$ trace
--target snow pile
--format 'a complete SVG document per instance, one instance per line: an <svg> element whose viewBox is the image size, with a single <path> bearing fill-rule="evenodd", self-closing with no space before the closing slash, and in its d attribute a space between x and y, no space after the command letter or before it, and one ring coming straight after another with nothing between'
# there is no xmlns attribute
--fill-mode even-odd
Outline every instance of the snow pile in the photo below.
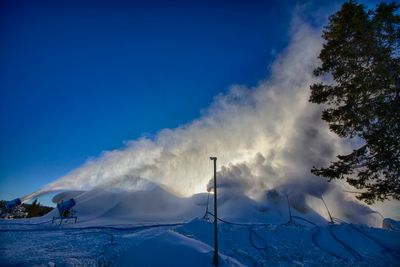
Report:
<svg viewBox="0 0 400 267"><path fill-rule="evenodd" d="M99 187L89 191L70 191L60 193L52 198L58 202L74 198L76 205L73 209L79 221L97 225L114 224L172 223L189 221L195 218L203 218L207 211L213 212L213 194L201 193L188 197L177 196L166 188L153 184L149 190L130 191L114 188L107 188ZM284 223L290 221L290 213L294 216L301 216L318 224L326 224L330 219L327 208L319 209L323 202L321 198L315 198L308 194L299 192L289 195L276 190L267 190L259 193L257 197L251 198L242 192L234 190L227 190L223 188L218 190L218 214L223 219L246 223ZM382 224L380 217L375 213L367 213L363 215L364 221L353 221L351 216L341 217L334 208L329 210L332 216L351 222L367 224L371 226L370 222L376 222L376 226ZM44 220L57 216L59 211L55 210L45 216ZM329 199L325 201L329 209L333 202ZM356 218L362 218L359 214Z"/></svg>
<svg viewBox="0 0 400 267"><path fill-rule="evenodd" d="M73 197L77 204L72 208L79 221L83 221L92 224L130 224L170 222L177 222L186 221L203 213L207 195L194 196L190 198L180 198L168 192L160 187L154 187L153 189L144 191L127 191L111 189L96 189L89 191L78 193L73 191L57 195L53 198L62 201ZM58 211L54 210L53 212L46 215L47 219L58 215Z"/></svg>
<svg viewBox="0 0 400 267"><path fill-rule="evenodd" d="M213 212L213 194L202 193L189 197L179 197L160 187L156 186L150 190L136 191L126 191L111 189L99 189L83 192L72 191L60 193L53 198L59 201L65 201L73 197L77 205L73 207L75 215L78 216L78 221L93 225L118 224L172 223L189 221L195 218L203 218L207 211ZM326 219L308 206L301 205L300 209L296 202L288 202L287 198L275 191L266 191L260 199L252 199L243 194L237 192L221 191L218 197L219 216L224 219L245 223L284 223L290 221L289 208L293 215L301 215L320 224L326 223ZM43 220L59 215L56 209L44 217Z"/></svg>
<svg viewBox="0 0 400 267"><path fill-rule="evenodd" d="M213 247L194 239L190 238L171 230L168 230L157 237L146 240L138 246L126 251L121 257L119 264L121 266L167 266L186 267L189 266L210 266L213 261L213 256L214 252ZM221 262L223 262L225 266L244 266L233 258L221 255Z"/></svg>

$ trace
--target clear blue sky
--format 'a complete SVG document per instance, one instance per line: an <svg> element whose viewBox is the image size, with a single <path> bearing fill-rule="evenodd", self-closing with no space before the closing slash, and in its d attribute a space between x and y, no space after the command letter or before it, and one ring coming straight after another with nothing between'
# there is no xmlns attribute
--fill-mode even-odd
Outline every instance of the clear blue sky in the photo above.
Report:
<svg viewBox="0 0 400 267"><path fill-rule="evenodd" d="M0 1L0 199L8 199L24 195L38 189L82 164L86 159L99 155L102 151L120 148L125 140L135 139L145 134L153 135L162 128L172 128L190 121L200 115L202 109L207 107L216 94L226 92L231 84L253 85L268 74L268 67L275 57L287 44L290 20L296 1L187 1L162 3L143 1L10 1ZM318 6L318 0L311 3Z"/></svg>

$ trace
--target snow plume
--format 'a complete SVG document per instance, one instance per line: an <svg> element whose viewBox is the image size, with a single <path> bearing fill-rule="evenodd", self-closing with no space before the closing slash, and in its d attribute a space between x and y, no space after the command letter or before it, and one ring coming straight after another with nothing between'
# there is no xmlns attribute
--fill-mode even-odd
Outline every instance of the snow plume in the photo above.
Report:
<svg viewBox="0 0 400 267"><path fill-rule="evenodd" d="M91 160L62 178L47 186L48 190L63 189L88 189L101 185L111 183L118 187L118 181L124 181L125 176L141 178L166 186L178 193L188 195L205 190L212 173L212 163L208 157L214 155L218 157L218 166L231 166L235 164L248 164L256 159L267 175L264 180L276 181L290 173L308 173L313 164L324 162L333 155L333 150L326 147L338 147L337 142L332 136L320 120L320 110L308 102L309 84L313 81L312 72L317 63L317 55L320 49L320 33L302 24L293 37L293 41L272 67L269 79L252 88L236 85L225 95L218 95L213 103L202 117L188 124L175 129L165 129L159 132L153 140L146 138L128 142L123 149L105 152L99 158ZM130 188L135 190L135 181ZM124 183L125 188L130 185Z"/></svg>
<svg viewBox="0 0 400 267"><path fill-rule="evenodd" d="M333 159L335 155L343 150L343 146L320 119L321 109L316 105L309 103L309 85L315 81L312 72L318 63L317 57L321 47L320 31L296 20L296 27L293 31L291 43L271 67L269 77L252 88L239 85L234 85L226 95L218 95L202 117L175 129L165 129L159 132L154 139L144 138L127 142L123 149L105 152L98 158L90 160L78 168L34 194L63 189L87 190L97 187L118 187L131 190L145 189L155 184L165 186L177 194L186 196L205 191L213 171L213 165L208 156L217 156L219 169L219 189L224 190L239 191L253 197L263 191L275 188L298 203L305 200L305 194L319 198L324 194L337 186L311 174L310 170L312 166L323 166Z"/></svg>

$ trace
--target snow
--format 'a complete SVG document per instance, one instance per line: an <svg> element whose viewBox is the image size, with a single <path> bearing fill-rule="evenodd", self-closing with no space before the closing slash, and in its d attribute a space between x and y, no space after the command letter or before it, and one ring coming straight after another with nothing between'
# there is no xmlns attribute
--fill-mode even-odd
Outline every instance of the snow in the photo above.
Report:
<svg viewBox="0 0 400 267"><path fill-rule="evenodd" d="M400 221L397 221L389 218L385 218L383 221L382 226L384 229L400 231Z"/></svg>
<svg viewBox="0 0 400 267"><path fill-rule="evenodd" d="M136 247L130 249L123 254L120 261L121 266L164 266L167 262L169 266L183 266L183 267L196 265L197 266L209 266L213 259L213 254L214 252L212 247L195 239L187 237L174 231L167 230L156 238L153 238L145 241ZM223 255L221 255L221 260L230 266L244 266L234 259ZM143 255L148 255L147 257L143 257ZM150 250L152 254L148 254Z"/></svg>
<svg viewBox="0 0 400 267"><path fill-rule="evenodd" d="M75 213L78 217L77 223L67 222L60 225L51 223L52 217L58 215L56 210L40 218L0 221L0 266L13 266L17 265L34 266L213 266L214 243L212 214L205 214L208 195L204 193L187 198L179 197L157 186L150 190L131 192L120 190L104 190L98 189L86 192L64 192L54 197L58 200L66 200L72 196L76 200ZM221 266L400 266L400 232L394 228L374 228L369 226L342 222L333 225L327 222L324 217L308 207L299 210L292 206L292 217L290 221L287 203L284 197L276 197L274 201L266 199L254 200L242 194L224 192L219 200L219 215L221 219L218 224L219 257ZM209 211L213 213L213 194L209 197ZM384 219L394 225L399 222Z"/></svg>

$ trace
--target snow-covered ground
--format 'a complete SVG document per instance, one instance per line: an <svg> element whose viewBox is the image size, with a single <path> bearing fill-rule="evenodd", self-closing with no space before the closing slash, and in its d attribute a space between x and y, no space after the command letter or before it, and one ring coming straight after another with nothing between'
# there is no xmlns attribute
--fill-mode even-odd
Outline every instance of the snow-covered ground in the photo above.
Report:
<svg viewBox="0 0 400 267"><path fill-rule="evenodd" d="M58 215L56 210L40 218L9 221L0 221L0 266L213 266L213 229L212 214L205 214L208 194L200 194L187 198L179 198L158 187L152 190L135 192L96 190L85 192L72 192L60 194L58 198L67 199L73 196L77 204L74 208L78 217L78 223L66 222L60 225L51 223L52 217ZM292 206L292 219L290 220L286 199L277 195L274 201L267 203L258 202L243 195L221 194L219 205L219 250L220 266L400 266L400 232L396 230L388 230L357 224L350 224L337 220L334 225L327 223L323 216L308 208L299 210ZM212 197L210 197L209 206L212 213Z"/></svg>

